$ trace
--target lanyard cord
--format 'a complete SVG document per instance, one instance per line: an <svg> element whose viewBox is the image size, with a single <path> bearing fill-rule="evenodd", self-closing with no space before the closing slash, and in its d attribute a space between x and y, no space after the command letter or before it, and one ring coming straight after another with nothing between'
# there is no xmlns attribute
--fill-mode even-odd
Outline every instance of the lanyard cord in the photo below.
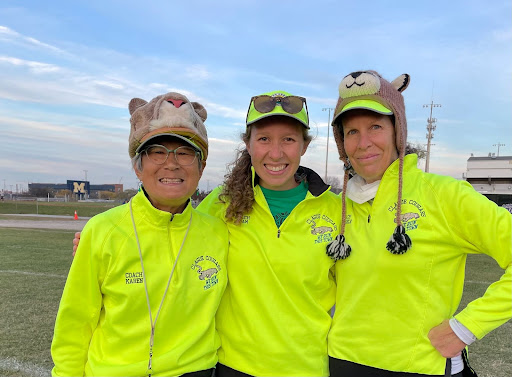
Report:
<svg viewBox="0 0 512 377"><path fill-rule="evenodd" d="M135 236L137 243L140 259L141 266L143 275L144 285L150 320L151 328L149 347L148 377L151 377L152 371L152 362L155 328L161 309L169 288L170 284L177 262L182 250L190 228L191 224L192 216L192 211L191 213L188 226L184 237L178 253L175 260L168 280L167 285L158 309L154 322L153 321L152 316L147 285L147 281L144 268L143 261L142 253L138 236L135 223L132 207L132 201L130 198L130 212Z"/></svg>

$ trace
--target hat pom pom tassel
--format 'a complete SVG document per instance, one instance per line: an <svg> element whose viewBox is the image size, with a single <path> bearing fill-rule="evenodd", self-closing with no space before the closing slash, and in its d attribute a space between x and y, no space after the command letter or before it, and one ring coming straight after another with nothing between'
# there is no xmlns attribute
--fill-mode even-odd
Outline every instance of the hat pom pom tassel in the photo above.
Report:
<svg viewBox="0 0 512 377"><path fill-rule="evenodd" d="M326 254L331 258L336 261L342 259L346 259L350 255L351 251L351 246L347 244L344 235L338 234L335 239L335 240L328 244L327 247Z"/></svg>
<svg viewBox="0 0 512 377"><path fill-rule="evenodd" d="M390 239L387 244L386 248L393 254L403 254L411 248L412 244L410 237L406 234L405 229L402 225L398 225L395 229Z"/></svg>

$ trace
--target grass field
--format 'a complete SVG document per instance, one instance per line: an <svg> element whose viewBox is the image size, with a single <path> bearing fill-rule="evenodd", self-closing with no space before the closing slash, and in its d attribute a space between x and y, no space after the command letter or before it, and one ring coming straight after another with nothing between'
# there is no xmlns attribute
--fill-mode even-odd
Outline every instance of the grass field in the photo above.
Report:
<svg viewBox="0 0 512 377"><path fill-rule="evenodd" d="M0 296L1 300L0 313L0 376L16 377L35 376L48 376L52 365L50 350L54 322L61 294L72 258L71 253L71 242L74 232L66 231L0 228ZM512 324L510 321L470 347L470 361L481 377L510 377L512 373ZM462 305L483 294L489 283L499 278L502 272L493 260L487 257L470 255L468 259L467 278Z"/></svg>
<svg viewBox="0 0 512 377"><path fill-rule="evenodd" d="M70 202L42 202L28 201L6 201L0 201L0 214L31 214L60 215L65 215L74 216L74 211L76 210L79 217L91 217L97 214L119 205L119 203L114 202L110 203Z"/></svg>
<svg viewBox="0 0 512 377"><path fill-rule="evenodd" d="M1 299L0 314L0 376L47 376L53 364L50 355L50 347L57 308L72 258L71 253L71 242L74 232L30 229L16 229L0 228L0 295Z"/></svg>

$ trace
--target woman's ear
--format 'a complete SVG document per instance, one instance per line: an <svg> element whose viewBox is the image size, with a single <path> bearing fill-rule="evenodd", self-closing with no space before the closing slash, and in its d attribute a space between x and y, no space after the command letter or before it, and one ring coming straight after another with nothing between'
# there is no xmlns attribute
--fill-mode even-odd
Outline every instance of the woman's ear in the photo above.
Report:
<svg viewBox="0 0 512 377"><path fill-rule="evenodd" d="M132 166L135 173L138 179L138 180L142 182L142 171L139 171L137 167L137 164L133 164L133 166Z"/></svg>
<svg viewBox="0 0 512 377"><path fill-rule="evenodd" d="M308 147L311 141L312 140L306 140L308 141L304 141L304 144L301 154L302 157L306 152Z"/></svg>

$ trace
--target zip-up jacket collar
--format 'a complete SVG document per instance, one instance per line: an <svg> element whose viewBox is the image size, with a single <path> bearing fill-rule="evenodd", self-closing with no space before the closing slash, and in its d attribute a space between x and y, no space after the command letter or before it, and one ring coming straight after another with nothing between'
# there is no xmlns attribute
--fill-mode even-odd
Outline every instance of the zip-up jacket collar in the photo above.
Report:
<svg viewBox="0 0 512 377"><path fill-rule="evenodd" d="M319 196L330 188L322 179L316 172L306 167L300 166L295 174L296 180L299 176L300 178L305 177L305 179L308 184L308 189L310 193L316 197ZM259 184L259 177L257 175L253 166L251 166L253 189Z"/></svg>
<svg viewBox="0 0 512 377"><path fill-rule="evenodd" d="M182 213L175 214L157 209L150 202L143 188L132 199L137 208L136 212L139 212L139 216L149 222L154 226L159 227L167 227L171 221L174 227L184 226L188 226L191 214L192 209L191 203L190 199Z"/></svg>

